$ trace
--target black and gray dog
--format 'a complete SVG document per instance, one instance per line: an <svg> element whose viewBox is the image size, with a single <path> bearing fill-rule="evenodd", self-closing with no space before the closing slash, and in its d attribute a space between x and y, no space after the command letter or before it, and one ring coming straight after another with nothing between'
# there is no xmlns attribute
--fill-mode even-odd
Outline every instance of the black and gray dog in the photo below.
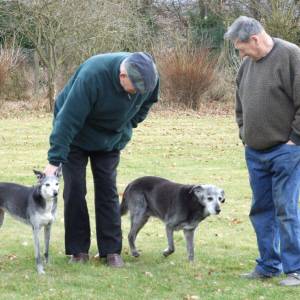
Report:
<svg viewBox="0 0 300 300"><path fill-rule="evenodd" d="M173 236L174 230L183 230L187 245L188 259L193 262L194 256L194 232L199 223L208 216L214 214L219 214L221 210L220 205L225 199L223 190L213 185L189 185L179 184L159 177L147 176L136 179L126 187L121 205L121 215L125 215L129 209L130 214L131 226L128 238L130 249L133 256L137 257L139 254L135 246L135 240L139 231L146 223L150 217L157 217L165 223L168 242L168 248L164 250L163 255L167 257L175 251Z"/></svg>
<svg viewBox="0 0 300 300"><path fill-rule="evenodd" d="M37 270L39 274L45 273L40 252L39 233L40 229L44 226L45 250L45 255L46 263L48 263L49 251L49 247L51 226L55 218L57 203L57 199L59 188L59 179L61 176L61 165L53 176L46 176L44 173L33 170L38 179L38 183L34 187L29 187L13 183L0 183L0 228L4 219L4 213L7 212L12 216L21 221L31 226L33 231L35 256Z"/></svg>

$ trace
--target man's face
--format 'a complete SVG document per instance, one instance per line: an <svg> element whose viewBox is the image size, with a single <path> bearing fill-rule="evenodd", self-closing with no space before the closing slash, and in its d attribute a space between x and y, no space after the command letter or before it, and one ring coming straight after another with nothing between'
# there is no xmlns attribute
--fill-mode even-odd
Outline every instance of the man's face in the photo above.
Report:
<svg viewBox="0 0 300 300"><path fill-rule="evenodd" d="M124 90L130 94L135 94L136 92L135 88L134 87L127 74L123 71L121 71L120 76L120 83Z"/></svg>
<svg viewBox="0 0 300 300"><path fill-rule="evenodd" d="M240 59L241 58L243 58L247 56L254 60L260 59L259 54L258 40L257 37L254 35L250 37L248 41L245 42L243 41L238 40L238 39L234 41L234 46L239 52Z"/></svg>

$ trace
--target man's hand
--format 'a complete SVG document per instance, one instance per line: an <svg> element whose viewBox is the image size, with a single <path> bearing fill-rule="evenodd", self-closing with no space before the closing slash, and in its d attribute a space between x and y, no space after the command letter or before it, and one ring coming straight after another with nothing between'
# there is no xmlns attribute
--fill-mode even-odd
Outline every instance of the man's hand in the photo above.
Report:
<svg viewBox="0 0 300 300"><path fill-rule="evenodd" d="M291 145L295 145L295 143L294 143L290 140L285 144Z"/></svg>
<svg viewBox="0 0 300 300"><path fill-rule="evenodd" d="M53 166L55 165L48 164L45 169L44 172L46 175L47 176L54 175L56 171L58 168L58 166Z"/></svg>

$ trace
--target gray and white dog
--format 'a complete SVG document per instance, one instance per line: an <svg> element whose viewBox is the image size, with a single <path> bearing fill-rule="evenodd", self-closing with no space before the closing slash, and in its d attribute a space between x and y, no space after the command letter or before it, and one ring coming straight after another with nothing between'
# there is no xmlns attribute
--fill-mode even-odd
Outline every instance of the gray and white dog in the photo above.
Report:
<svg viewBox="0 0 300 300"><path fill-rule="evenodd" d="M126 187L121 205L121 215L125 215L129 209L130 214L131 226L128 238L130 249L133 256L137 257L139 254L136 248L135 243L136 238L139 231L146 223L150 217L156 217L160 219L165 223L168 242L168 248L163 251L163 255L167 257L175 251L173 236L174 230L183 230L187 245L188 260L193 261L194 257L194 232L199 223L209 215L219 214L221 210L220 206L225 200L224 191L213 185L189 185L179 184L159 177L149 176L136 179Z"/></svg>
<svg viewBox="0 0 300 300"><path fill-rule="evenodd" d="M57 199L59 188L59 179L61 176L61 164L53 176L47 176L42 172L34 170L34 172L38 179L38 183L32 187L28 187L23 185L12 183L0 183L0 228L3 223L4 217L4 213L7 212L12 216L21 221L31 226L33 231L35 258L37 270L39 274L45 274L40 252L39 233L42 227L44 227L45 257L46 263L48 263L51 226L54 220L57 206Z"/></svg>

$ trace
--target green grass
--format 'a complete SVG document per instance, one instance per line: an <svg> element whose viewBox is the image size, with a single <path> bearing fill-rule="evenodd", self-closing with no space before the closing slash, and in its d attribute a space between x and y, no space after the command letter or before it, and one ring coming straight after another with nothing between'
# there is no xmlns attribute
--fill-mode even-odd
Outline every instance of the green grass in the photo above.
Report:
<svg viewBox="0 0 300 300"><path fill-rule="evenodd" d="M184 115L154 113L136 129L132 141L123 152L118 170L118 187L120 194L131 180L144 175L157 175L182 183L212 183L224 188L226 195L226 201L220 215L209 217L201 223L197 231L195 241L195 264L187 263L185 244L182 232L176 232L175 237L176 252L166 260L161 253L166 246L164 227L160 221L153 219L145 226L138 236L137 245L142 254L137 260L129 255L127 239L129 225L128 216L122 218L124 240L123 255L126 265L124 269L112 270L94 259L86 265L69 265L64 250L63 205L60 193L57 219L53 226L51 248L51 263L46 268L46 276L38 276L34 267L33 250L31 229L6 215L3 226L0 230L0 299L131 299L298 299L300 290L296 288L283 288L278 286L279 278L268 281L249 281L240 279L239 274L253 268L257 254L256 239L248 218L251 193L248 184L248 178L243 156L243 148L237 137L237 131L233 117ZM11 181L29 185L35 184L32 168L42 169L45 167L49 133L51 129L51 115L45 115L39 118L26 115L18 119L0 120L0 181ZM88 171L88 201L92 231L91 256L97 253L95 234L92 177Z"/></svg>

